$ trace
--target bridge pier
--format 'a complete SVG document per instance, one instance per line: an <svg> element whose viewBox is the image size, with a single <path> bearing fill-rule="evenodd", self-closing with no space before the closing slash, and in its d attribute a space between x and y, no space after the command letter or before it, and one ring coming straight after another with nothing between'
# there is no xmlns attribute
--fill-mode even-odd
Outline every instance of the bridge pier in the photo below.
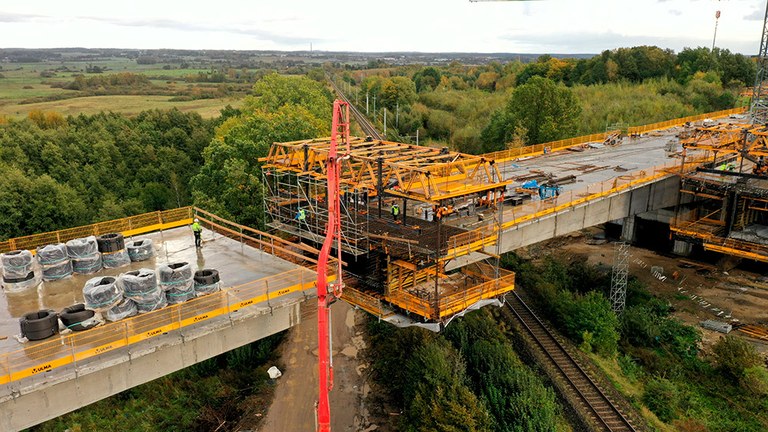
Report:
<svg viewBox="0 0 768 432"><path fill-rule="evenodd" d="M301 294L272 303L272 307L257 305L161 335L124 348L112 351L73 365L58 368L52 371L0 386L0 431L15 431L27 428L72 411L125 390L187 367L220 354L290 328L300 322L300 305L306 298Z"/></svg>

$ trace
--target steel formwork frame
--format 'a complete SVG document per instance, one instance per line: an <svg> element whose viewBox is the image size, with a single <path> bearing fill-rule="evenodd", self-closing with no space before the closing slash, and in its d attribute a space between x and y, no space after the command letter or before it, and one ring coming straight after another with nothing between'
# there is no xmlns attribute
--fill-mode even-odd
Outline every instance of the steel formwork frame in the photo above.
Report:
<svg viewBox="0 0 768 432"><path fill-rule="evenodd" d="M267 224L273 228L293 234L315 243L321 243L328 223L328 211L326 202L327 184L325 180L308 174L270 167L265 167L262 172L267 191L265 202L268 216L272 220ZM349 186L341 184L341 218L342 250L356 256L368 253L367 225L367 214L361 214L367 199L366 191L356 190ZM306 217L302 222L296 217L300 208L305 210Z"/></svg>
<svg viewBox="0 0 768 432"><path fill-rule="evenodd" d="M350 137L350 158L341 162L341 182L358 189L368 189L371 194L395 196L433 204L453 198L480 193L505 187L511 181L504 181L494 161L481 157L450 151L446 148L440 149L386 141L376 141ZM323 138L273 144L267 157L261 159L265 168L274 168L306 174L320 178L327 177L326 161L330 140Z"/></svg>

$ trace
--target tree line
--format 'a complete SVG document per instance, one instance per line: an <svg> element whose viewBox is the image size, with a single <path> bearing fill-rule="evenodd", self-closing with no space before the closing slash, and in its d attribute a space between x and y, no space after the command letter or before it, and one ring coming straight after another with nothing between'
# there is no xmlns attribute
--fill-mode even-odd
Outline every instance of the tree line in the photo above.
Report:
<svg viewBox="0 0 768 432"><path fill-rule="evenodd" d="M423 141L450 145L459 151L475 154L503 149L512 146L535 144L602 131L614 124L636 125L729 108L738 103L741 89L753 83L756 65L751 58L722 49L686 48L679 53L652 46L611 49L589 59L554 58L545 54L530 64L516 61L503 64L496 62L483 65L403 66L339 72L351 99L362 107L368 106L369 117L383 130L384 110L388 111L387 128L390 140L414 141L417 129Z"/></svg>

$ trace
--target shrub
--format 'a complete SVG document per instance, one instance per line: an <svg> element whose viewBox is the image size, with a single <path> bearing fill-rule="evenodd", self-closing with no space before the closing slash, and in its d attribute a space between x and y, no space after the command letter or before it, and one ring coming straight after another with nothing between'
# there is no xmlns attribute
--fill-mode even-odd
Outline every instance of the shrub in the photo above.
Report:
<svg viewBox="0 0 768 432"><path fill-rule="evenodd" d="M673 382L663 378L654 378L646 383L644 393L642 398L647 407L656 414L659 419L665 422L669 422L675 419L680 399L678 388Z"/></svg>

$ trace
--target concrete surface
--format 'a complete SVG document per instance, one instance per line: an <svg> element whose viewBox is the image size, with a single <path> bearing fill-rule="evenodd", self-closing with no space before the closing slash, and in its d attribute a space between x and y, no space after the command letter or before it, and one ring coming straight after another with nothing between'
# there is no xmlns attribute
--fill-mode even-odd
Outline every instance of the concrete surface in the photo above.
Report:
<svg viewBox="0 0 768 432"><path fill-rule="evenodd" d="M304 301L315 302L300 295L288 296L269 308L264 304L247 308L233 314L232 318L222 316L150 339L88 360L81 364L55 369L51 376L45 374L5 385L0 390L0 431L17 431L61 415L99 400L189 366L217 355L292 327L300 322L300 306Z"/></svg>
<svg viewBox="0 0 768 432"><path fill-rule="evenodd" d="M187 226L134 237L129 239L149 238L154 242L156 256L146 261L132 263L128 266L116 269L104 269L92 275L75 275L58 281L42 282L39 286L20 293L0 293L0 336L6 336L5 340L0 340L0 353L21 349L23 346L17 342L14 336L20 334L18 319L25 314L42 309L51 309L59 311L66 307L83 301L82 289L86 281L95 276L116 276L127 271L143 268L156 269L163 264L182 261L191 263L194 269L211 268L219 270L222 287L233 286L293 269L295 265L228 238L207 230L203 231L203 248L195 249L192 232Z"/></svg>

